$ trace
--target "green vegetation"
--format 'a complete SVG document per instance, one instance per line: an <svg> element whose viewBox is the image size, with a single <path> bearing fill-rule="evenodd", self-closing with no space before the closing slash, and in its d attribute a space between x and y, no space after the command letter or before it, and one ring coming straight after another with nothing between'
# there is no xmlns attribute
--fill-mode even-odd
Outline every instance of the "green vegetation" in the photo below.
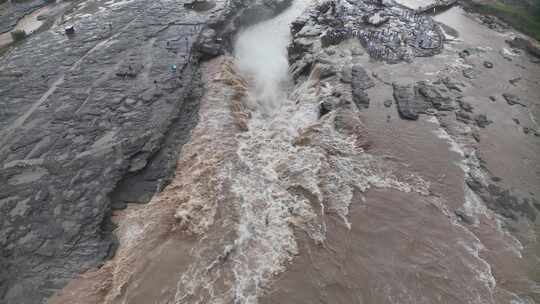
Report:
<svg viewBox="0 0 540 304"><path fill-rule="evenodd" d="M540 4L534 9L527 9L517 6L505 4L499 1L493 3L479 4L474 5L476 10L481 13L497 16L518 30L540 41Z"/></svg>
<svg viewBox="0 0 540 304"><path fill-rule="evenodd" d="M0 58L9 50L9 46L2 46L4 47L0 47Z"/></svg>
<svg viewBox="0 0 540 304"><path fill-rule="evenodd" d="M14 42L20 41L26 38L26 32L23 30L15 30L10 33L12 38Z"/></svg>

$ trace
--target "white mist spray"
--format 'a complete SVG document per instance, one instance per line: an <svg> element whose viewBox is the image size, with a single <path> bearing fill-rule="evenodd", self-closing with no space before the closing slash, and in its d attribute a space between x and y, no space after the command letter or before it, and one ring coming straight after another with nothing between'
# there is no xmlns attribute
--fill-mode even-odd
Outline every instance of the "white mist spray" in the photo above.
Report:
<svg viewBox="0 0 540 304"><path fill-rule="evenodd" d="M290 41L290 32L289 28L291 23L308 5L309 1L302 0L294 1L292 6L277 17L248 28L240 33L235 45L235 56L238 61L238 66L243 75L251 79L251 83L253 87L251 91L252 97L256 103L257 110L265 114L270 114L280 107L281 103L287 97L286 92L286 85L289 79L288 72L287 46Z"/></svg>

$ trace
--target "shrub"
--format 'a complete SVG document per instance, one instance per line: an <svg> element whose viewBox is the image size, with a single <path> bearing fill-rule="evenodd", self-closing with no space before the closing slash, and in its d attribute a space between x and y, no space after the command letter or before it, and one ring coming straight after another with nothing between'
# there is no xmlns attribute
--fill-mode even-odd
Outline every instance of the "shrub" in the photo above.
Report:
<svg viewBox="0 0 540 304"><path fill-rule="evenodd" d="M23 30L15 30L11 32L11 36L14 41L18 41L23 40L26 36L26 32Z"/></svg>

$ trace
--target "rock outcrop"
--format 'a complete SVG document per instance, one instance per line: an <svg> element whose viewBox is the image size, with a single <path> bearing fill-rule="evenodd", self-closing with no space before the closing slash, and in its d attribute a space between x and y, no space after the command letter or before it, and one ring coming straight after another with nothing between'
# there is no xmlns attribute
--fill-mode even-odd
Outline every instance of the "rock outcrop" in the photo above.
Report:
<svg viewBox="0 0 540 304"><path fill-rule="evenodd" d="M460 95L453 94L446 90L441 80L433 83L428 83L424 81L420 81L413 85L407 85L393 84L393 95L397 105L397 109L401 118L412 120L417 120L420 114L428 113L429 109L440 111L451 111L457 108L455 98Z"/></svg>
<svg viewBox="0 0 540 304"><path fill-rule="evenodd" d="M359 109L369 107L369 98L366 90L374 86L373 82L365 70L359 65L354 65L351 70L351 88L353 100Z"/></svg>

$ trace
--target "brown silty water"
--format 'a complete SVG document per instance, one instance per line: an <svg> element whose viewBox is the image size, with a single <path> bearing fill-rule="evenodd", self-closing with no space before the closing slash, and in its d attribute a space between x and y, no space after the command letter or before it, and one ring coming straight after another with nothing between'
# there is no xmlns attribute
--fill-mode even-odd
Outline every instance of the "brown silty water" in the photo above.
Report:
<svg viewBox="0 0 540 304"><path fill-rule="evenodd" d="M375 79L375 86L368 90L372 106L360 112L354 106L345 106L319 118L319 102L334 90L346 91L346 86L338 83L325 84L314 71L306 81L289 88L285 47L289 38L287 25L310 3L296 1L293 7L274 19L255 26L241 33L236 44L236 59L222 57L205 63L202 70L207 92L201 101L200 118L189 143L183 147L173 182L147 205L129 208L116 214L120 247L114 258L98 270L85 273L48 302L56 303L534 303L539 297L538 277L530 269L538 269L536 226L522 222L516 238L501 226L502 220L481 201L464 183L464 175L477 167L479 153L492 173L502 178L505 186L538 195L539 141L510 126L510 112L524 123L533 125L537 112L539 67L528 62L524 54L513 56L512 62L500 58L507 36L488 30L455 8L437 17L463 35L448 44L442 54L431 58L417 58L414 62L391 65L371 61L366 54L358 54L359 44L351 40L334 47L333 59L336 65L361 64ZM480 131L482 140L478 144L468 136L471 128L444 116L423 116L416 122L400 120L394 107L386 108L382 102L392 98L392 82L409 83L443 76L454 76L465 84L464 94L478 111L485 111L495 123ZM495 104L487 98L511 90L527 97L528 108L511 108L500 98ZM460 75L464 65L480 65L487 58L496 64L492 70L485 70L473 81ZM475 222L467 226L453 213L457 208L463 208ZM479 53L462 60L457 52L466 47L481 47ZM519 74L523 79L517 87L509 87L506 77Z"/></svg>

